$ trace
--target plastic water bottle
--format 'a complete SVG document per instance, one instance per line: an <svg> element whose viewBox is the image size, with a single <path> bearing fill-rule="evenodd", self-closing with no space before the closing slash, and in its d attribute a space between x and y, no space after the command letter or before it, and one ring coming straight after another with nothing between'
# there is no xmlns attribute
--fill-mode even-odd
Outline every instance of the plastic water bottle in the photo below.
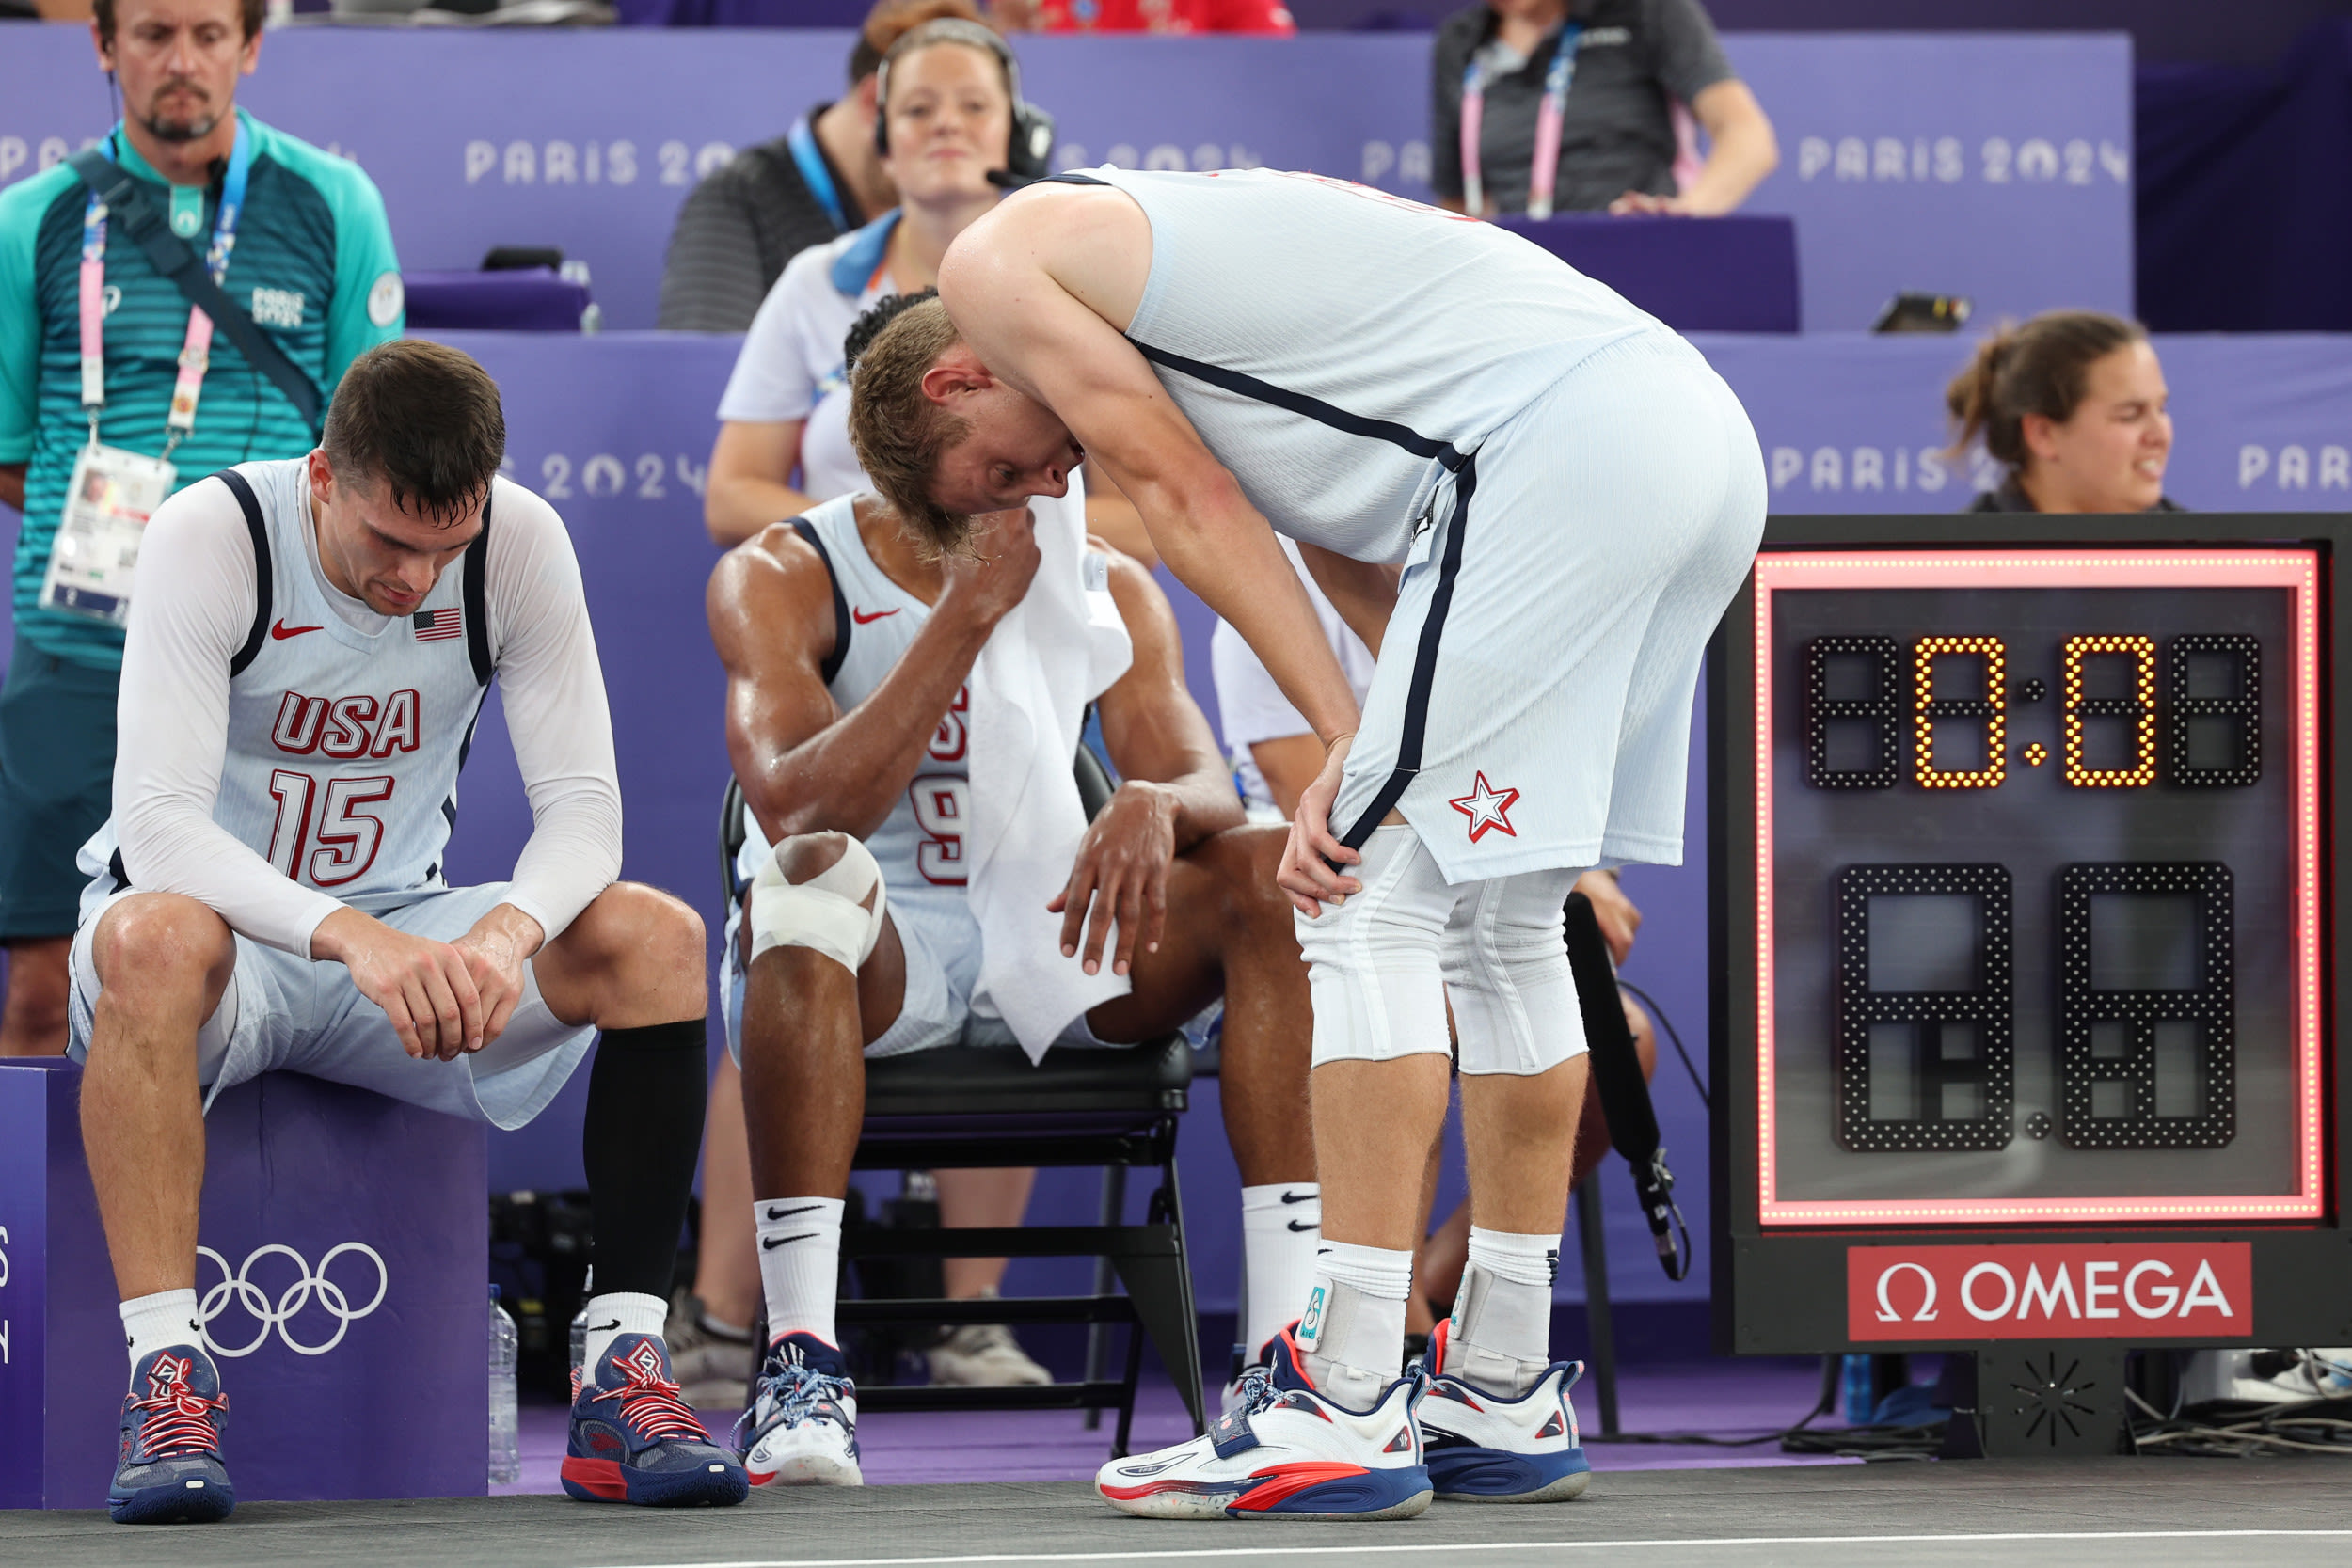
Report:
<svg viewBox="0 0 2352 1568"><path fill-rule="evenodd" d="M1847 1354L1842 1357L1842 1402L1844 1418L1851 1425L1869 1425L1875 1411L1876 1398L1874 1371L1871 1355L1867 1354Z"/></svg>
<svg viewBox="0 0 2352 1568"><path fill-rule="evenodd" d="M488 1365L489 1384L488 1481L493 1483L513 1483L520 1479L516 1371L518 1335L516 1322L500 1304L498 1285L489 1286Z"/></svg>
<svg viewBox="0 0 2352 1568"><path fill-rule="evenodd" d="M587 1303L595 1296L593 1265L589 1266L583 1280L581 1304L571 1320L569 1326L568 1366L573 1371L585 1377L584 1365L589 1315Z"/></svg>

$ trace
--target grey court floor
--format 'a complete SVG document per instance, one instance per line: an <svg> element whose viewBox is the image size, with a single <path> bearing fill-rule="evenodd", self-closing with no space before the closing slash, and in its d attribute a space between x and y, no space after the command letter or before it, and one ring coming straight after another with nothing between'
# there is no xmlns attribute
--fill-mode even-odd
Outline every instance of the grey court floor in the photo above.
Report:
<svg viewBox="0 0 2352 1568"><path fill-rule="evenodd" d="M2352 1467L2328 1458L2249 1461L2119 1459L2041 1465L2001 1462L1606 1473L1580 1502L1531 1509L1439 1505L1416 1521L1370 1526L1141 1522L1111 1514L1083 1483L908 1486L762 1494L737 1510L675 1513L526 1497L382 1503L247 1503L220 1526L136 1528L111 1526L101 1513L0 1513L0 1564L161 1564L178 1568L245 1563L528 1568L753 1568L754 1564L1185 1563L1248 1568L1282 1561L1510 1568L1607 1562L1640 1568L1692 1562L1712 1568L2063 1564L2067 1568L2152 1564L2352 1563Z"/></svg>

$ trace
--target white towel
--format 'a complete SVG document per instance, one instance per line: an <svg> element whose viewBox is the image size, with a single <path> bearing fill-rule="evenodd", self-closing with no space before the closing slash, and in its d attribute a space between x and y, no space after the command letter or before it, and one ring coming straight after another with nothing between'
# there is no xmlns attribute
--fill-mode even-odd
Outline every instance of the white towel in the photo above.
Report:
<svg viewBox="0 0 2352 1568"><path fill-rule="evenodd" d="M1073 771L1087 705L1124 673L1134 657L1130 638L1107 590L1107 559L1087 547L1081 488L1074 476L1069 496L1031 501L1041 562L1026 596L994 628L972 670L969 773L974 827L967 841L969 902L983 935L983 955L973 1011L1002 1017L1035 1063L1073 1022L1100 1003L1128 993L1131 982L1111 973L1107 958L1095 976L1060 951L1061 918L1045 906L1065 886L1087 824Z"/></svg>

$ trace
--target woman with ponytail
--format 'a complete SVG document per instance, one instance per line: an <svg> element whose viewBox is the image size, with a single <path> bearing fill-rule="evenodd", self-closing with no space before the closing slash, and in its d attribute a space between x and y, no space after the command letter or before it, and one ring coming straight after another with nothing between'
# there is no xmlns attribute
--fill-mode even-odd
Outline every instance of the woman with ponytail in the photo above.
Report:
<svg viewBox="0 0 2352 1568"><path fill-rule="evenodd" d="M2052 311L2003 327L1979 343L1968 366L1948 385L1947 399L1959 451L1979 441L2006 471L1998 488L1977 496L1969 510L1978 512L2120 513L2181 510L2162 491L2173 436L2161 365L2142 326L2099 311Z"/></svg>

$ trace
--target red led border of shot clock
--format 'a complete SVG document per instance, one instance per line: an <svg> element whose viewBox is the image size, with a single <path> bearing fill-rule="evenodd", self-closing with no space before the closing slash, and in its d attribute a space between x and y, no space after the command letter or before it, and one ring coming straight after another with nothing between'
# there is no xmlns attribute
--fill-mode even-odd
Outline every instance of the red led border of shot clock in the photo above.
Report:
<svg viewBox="0 0 2352 1568"><path fill-rule="evenodd" d="M1767 552L1756 561L1755 591L1756 956L1759 1223L1768 1226L2078 1224L2110 1221L2195 1222L2310 1219L2324 1213L2321 1043L2322 1039L2317 555L2309 549L2153 550L2137 549L1973 552L1825 551ZM1842 1202L1784 1201L1776 1196L1773 957L1772 594L1785 590L2269 587L2292 592L2292 766L2296 1022L2296 1191L2257 1196Z"/></svg>

